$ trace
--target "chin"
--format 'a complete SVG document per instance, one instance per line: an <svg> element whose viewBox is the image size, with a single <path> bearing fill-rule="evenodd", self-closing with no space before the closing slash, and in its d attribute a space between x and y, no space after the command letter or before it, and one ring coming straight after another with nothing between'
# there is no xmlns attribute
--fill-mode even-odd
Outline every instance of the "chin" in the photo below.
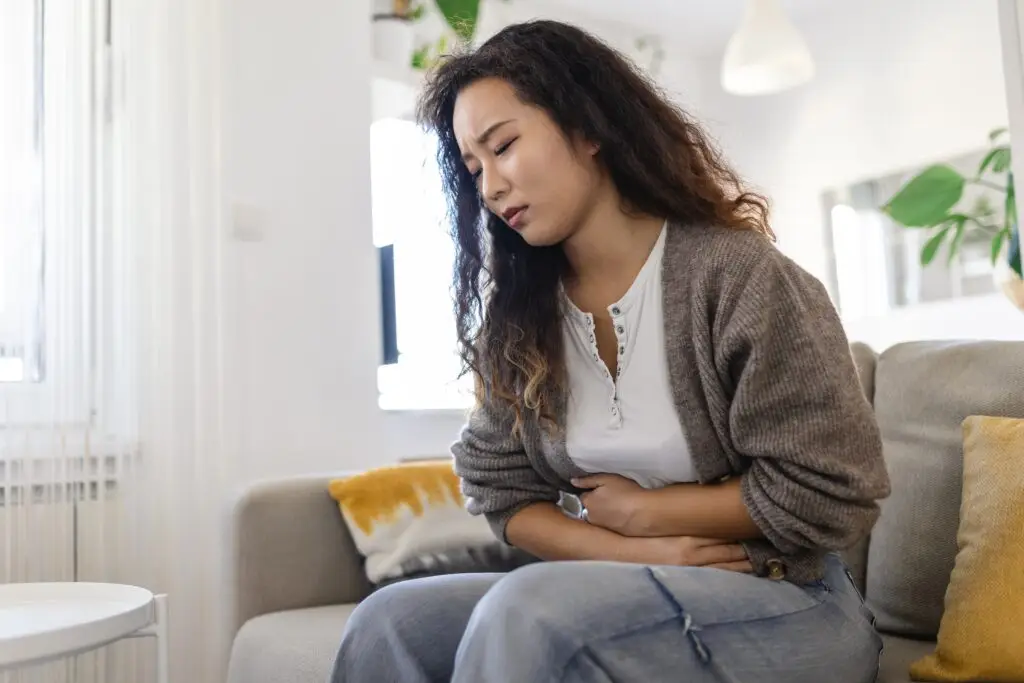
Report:
<svg viewBox="0 0 1024 683"><path fill-rule="evenodd" d="M550 226L532 224L523 228L519 233L525 242L532 247L546 247L558 245L565 240L567 236L562 231L550 229Z"/></svg>

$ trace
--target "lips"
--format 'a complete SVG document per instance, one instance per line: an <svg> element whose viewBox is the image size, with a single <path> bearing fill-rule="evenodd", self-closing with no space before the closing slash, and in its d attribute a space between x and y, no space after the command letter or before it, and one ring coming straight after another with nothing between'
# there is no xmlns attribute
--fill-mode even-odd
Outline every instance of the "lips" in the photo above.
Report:
<svg viewBox="0 0 1024 683"><path fill-rule="evenodd" d="M518 207L511 207L502 212L502 216L510 227L515 228L519 225L528 206L520 206Z"/></svg>

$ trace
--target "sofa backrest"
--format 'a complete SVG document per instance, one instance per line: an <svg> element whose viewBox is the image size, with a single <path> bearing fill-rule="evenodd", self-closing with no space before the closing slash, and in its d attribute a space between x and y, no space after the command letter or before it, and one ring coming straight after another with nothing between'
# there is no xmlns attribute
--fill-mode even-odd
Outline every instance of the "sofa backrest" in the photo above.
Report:
<svg viewBox="0 0 1024 683"><path fill-rule="evenodd" d="M935 637L943 611L943 601L957 550L962 468L962 420L973 414L1024 418L1024 342L969 342L915 342L893 346L877 357L864 345L852 345L866 394L871 399L882 433L884 452L892 484L892 495L881 503L881 516L864 547L847 553L854 571L866 568L866 579L862 573L867 601L877 618L877 627L884 632L921 637Z"/></svg>

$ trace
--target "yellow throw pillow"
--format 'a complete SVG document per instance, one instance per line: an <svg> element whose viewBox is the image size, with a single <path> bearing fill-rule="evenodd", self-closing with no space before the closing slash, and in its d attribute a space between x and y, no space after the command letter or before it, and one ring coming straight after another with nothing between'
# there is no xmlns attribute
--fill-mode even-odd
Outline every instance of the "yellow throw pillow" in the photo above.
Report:
<svg viewBox="0 0 1024 683"><path fill-rule="evenodd" d="M945 598L945 605L935 652L911 664L910 677L916 681L986 681L992 683L1024 683L1024 488L1024 419L972 416L964 420L963 486L957 542L958 551Z"/></svg>
<svg viewBox="0 0 1024 683"><path fill-rule="evenodd" d="M329 481L329 494L337 503L357 549L366 559L365 568L369 581L378 583L425 569L423 564L432 562L436 553L461 548L477 548L495 543L496 539L483 517L472 517L466 509L451 459L411 462L377 468L353 476Z"/></svg>

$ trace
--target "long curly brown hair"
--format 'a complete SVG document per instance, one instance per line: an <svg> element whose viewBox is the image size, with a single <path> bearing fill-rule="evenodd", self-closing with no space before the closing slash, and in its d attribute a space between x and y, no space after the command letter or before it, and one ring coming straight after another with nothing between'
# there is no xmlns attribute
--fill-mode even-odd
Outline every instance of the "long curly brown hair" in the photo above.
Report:
<svg viewBox="0 0 1024 683"><path fill-rule="evenodd" d="M474 51L448 57L431 75L418 106L418 119L439 137L438 159L448 203L456 249L454 296L457 333L464 369L475 376L478 402L512 409L515 430L519 430L530 413L549 425L554 418L555 402L566 384L561 327L564 313L558 291L560 281L571 273L561 246L533 247L486 209L475 182L463 162L453 129L453 113L458 93L478 79L494 77L507 81L523 102L544 109L570 140L576 134L599 146L598 158L621 196L628 212L665 218L682 227L711 225L757 231L772 239L766 198L748 191L697 122L675 105L632 63L602 41L574 26L552 21L538 20L506 27Z"/></svg>

